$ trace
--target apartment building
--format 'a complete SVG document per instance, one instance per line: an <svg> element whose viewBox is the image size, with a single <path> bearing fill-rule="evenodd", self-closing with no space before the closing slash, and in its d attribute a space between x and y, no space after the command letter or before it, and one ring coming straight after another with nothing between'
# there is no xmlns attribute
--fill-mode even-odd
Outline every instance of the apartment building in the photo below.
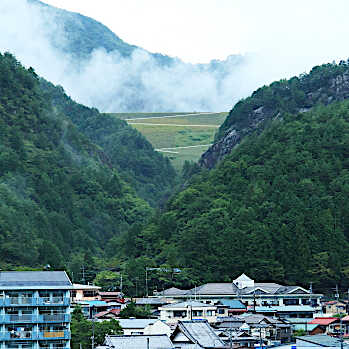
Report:
<svg viewBox="0 0 349 349"><path fill-rule="evenodd" d="M0 349L70 349L70 322L71 318L70 311L70 291L72 285L66 273L62 271L22 271L20 272L0 272Z"/></svg>

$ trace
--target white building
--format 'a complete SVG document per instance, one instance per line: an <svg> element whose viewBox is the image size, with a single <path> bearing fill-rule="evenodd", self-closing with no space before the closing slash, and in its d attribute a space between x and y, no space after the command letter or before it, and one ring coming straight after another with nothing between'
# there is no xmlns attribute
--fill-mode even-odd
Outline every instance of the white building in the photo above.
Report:
<svg viewBox="0 0 349 349"><path fill-rule="evenodd" d="M180 320L200 320L204 319L211 323L216 322L217 316L217 307L213 305L209 304L202 303L197 301L187 301L165 305L159 308L160 314L160 320L164 321L169 324L177 323L179 319Z"/></svg>

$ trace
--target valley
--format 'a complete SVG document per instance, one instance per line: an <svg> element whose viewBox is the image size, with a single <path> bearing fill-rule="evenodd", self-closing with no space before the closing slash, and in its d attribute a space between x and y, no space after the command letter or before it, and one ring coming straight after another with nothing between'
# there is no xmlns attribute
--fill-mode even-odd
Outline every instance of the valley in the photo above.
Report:
<svg viewBox="0 0 349 349"><path fill-rule="evenodd" d="M196 162L212 143L218 129L227 117L227 112L216 113L210 112L205 113L189 112L175 112L173 113L128 113L110 114L118 118L124 120L133 127L145 136L148 141L152 144L156 151L160 152L171 160L172 164L176 170L180 172L186 160Z"/></svg>

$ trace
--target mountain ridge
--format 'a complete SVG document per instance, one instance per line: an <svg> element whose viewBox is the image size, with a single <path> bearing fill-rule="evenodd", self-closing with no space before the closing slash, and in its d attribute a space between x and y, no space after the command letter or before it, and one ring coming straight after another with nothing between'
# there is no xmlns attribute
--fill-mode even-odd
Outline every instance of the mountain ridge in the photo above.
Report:
<svg viewBox="0 0 349 349"><path fill-rule="evenodd" d="M275 82L268 86L264 86L255 91L251 96L238 102L230 112L227 118L220 128L217 134L215 143L203 154L199 161L200 165L207 168L212 168L229 153L248 135L253 133L262 131L268 123L276 118L281 118L286 113L294 113L307 111L318 104L322 104L326 105L337 101L341 101L349 97L349 61L343 61L339 64L326 64L314 67L309 74L303 74L298 77L294 77L288 80L282 80Z"/></svg>

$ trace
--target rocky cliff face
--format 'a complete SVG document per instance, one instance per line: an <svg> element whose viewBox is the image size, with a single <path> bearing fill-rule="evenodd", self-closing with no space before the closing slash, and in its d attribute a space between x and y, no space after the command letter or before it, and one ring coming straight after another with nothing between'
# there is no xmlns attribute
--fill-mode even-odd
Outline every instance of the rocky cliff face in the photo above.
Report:
<svg viewBox="0 0 349 349"><path fill-rule="evenodd" d="M317 104L322 104L326 105L331 103L349 98L349 74L348 65L345 65L346 69L343 73L343 66L341 71L330 75L323 78L322 86L318 88L320 79L316 78L316 85L312 78L312 72L308 75L299 78L293 78L287 81L282 82L282 89L279 82L260 89L264 93L256 91L252 96L236 105L229 114L225 123L221 126L220 131L221 135L215 143L204 153L199 161L200 165L209 169L213 167L236 147L246 136L256 132L261 132L269 122L287 112L294 113L302 113L307 111ZM298 95L292 90L292 79L297 80L297 87ZM271 104L271 98L267 99L266 95L271 96L275 99L274 104ZM277 88L274 84L278 84Z"/></svg>

